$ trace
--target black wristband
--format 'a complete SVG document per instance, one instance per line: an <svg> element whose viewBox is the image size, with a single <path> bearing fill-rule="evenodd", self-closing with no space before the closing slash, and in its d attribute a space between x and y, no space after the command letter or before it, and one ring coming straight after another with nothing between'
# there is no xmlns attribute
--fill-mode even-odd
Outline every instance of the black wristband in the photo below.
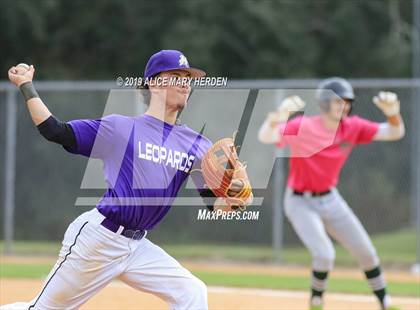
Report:
<svg viewBox="0 0 420 310"><path fill-rule="evenodd" d="M25 100L26 101L27 101L33 98L39 98L39 96L32 82L26 82L20 86L20 89Z"/></svg>

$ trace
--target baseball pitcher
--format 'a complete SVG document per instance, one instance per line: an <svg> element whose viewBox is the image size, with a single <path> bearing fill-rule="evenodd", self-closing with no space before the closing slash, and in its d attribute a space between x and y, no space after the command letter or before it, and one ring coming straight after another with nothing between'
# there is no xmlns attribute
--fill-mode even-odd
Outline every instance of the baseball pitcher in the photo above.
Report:
<svg viewBox="0 0 420 310"><path fill-rule="evenodd" d="M104 165L103 169L108 188L96 208L81 215L70 225L65 233L58 261L51 271L38 295L28 303L18 303L1 307L1 309L77 309L112 280L117 278L136 289L154 294L166 301L172 309L208 309L206 285L183 267L163 250L146 238L147 231L152 230L166 215L181 186L195 166L207 167L203 157L214 158L212 143L204 136L177 122L178 112L186 106L191 89L188 83L159 84L150 82L146 87L151 91L147 102L148 108L144 115L130 117L114 114L95 120L75 120L64 123L52 115L39 96L32 83L35 67L22 64L9 69L9 80L21 90L34 123L42 136L48 140L60 144L70 153L101 159ZM163 50L151 56L145 68L144 77L150 81L194 78L205 76L205 71L190 67L186 57L177 50ZM213 167L205 170L212 175L208 176L203 172L196 174L194 180L201 195L207 199L214 198L211 207L233 209L247 205L252 199L249 183L245 177L237 178L233 173L224 186L225 196L213 194L213 187L205 187L205 180L218 178ZM240 164L235 156L231 163L233 168ZM231 157L237 153L232 150L225 155Z"/></svg>
<svg viewBox="0 0 420 310"><path fill-rule="evenodd" d="M328 272L332 269L335 256L334 247L329 235L338 241L357 259L360 266L364 271L371 288L378 299L382 309L394 309L386 292L386 284L380 268L380 263L375 249L367 233L336 188L341 170L352 150L357 144L365 144L375 141L393 141L401 139L404 135L404 124L400 114L400 103L395 93L381 91L372 101L386 116L387 122L379 123L370 121L354 115L350 115L355 97L353 89L349 82L341 78L330 78L322 81L317 90L317 100L322 112L321 115L307 117L301 116L288 120L293 113L302 109L305 105L301 98L294 96L286 98L275 112L269 113L259 132L259 140L266 144L274 144L278 147L290 146L289 172L284 202L285 213L299 237L312 255L312 278L310 308L314 310L322 308L323 302L322 297L326 288Z"/></svg>

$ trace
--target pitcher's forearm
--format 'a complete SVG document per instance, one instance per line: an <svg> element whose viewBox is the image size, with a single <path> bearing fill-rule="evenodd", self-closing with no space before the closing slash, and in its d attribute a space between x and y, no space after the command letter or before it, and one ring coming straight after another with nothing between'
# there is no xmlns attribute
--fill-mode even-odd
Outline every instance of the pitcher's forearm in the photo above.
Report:
<svg viewBox="0 0 420 310"><path fill-rule="evenodd" d="M40 98L34 98L27 101L27 106L34 124L37 126L42 123L49 118L52 114Z"/></svg>
<svg viewBox="0 0 420 310"><path fill-rule="evenodd" d="M36 126L40 124L49 118L52 114L47 107L40 98L33 85L32 82L28 82L21 85L20 89L25 100L32 119Z"/></svg>

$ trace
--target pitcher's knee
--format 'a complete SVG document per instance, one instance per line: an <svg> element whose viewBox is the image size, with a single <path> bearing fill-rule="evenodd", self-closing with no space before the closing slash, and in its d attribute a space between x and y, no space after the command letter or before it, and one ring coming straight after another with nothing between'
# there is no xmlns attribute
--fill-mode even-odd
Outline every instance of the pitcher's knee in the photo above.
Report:
<svg viewBox="0 0 420 310"><path fill-rule="evenodd" d="M315 255L312 256L312 265L314 270L323 271L327 271L332 270L334 264L335 256L335 252L333 251L328 251L324 253L319 253Z"/></svg>
<svg viewBox="0 0 420 310"><path fill-rule="evenodd" d="M176 297L176 303L179 307L181 309L204 310L208 309L207 294L207 287L205 283L196 277L192 276L189 280L183 281L182 288L180 288L183 292Z"/></svg>
<svg viewBox="0 0 420 310"><path fill-rule="evenodd" d="M190 281L191 283L191 287L190 285L189 289L195 296L199 296L202 298L205 296L207 300L207 287L205 283L199 279L195 277Z"/></svg>

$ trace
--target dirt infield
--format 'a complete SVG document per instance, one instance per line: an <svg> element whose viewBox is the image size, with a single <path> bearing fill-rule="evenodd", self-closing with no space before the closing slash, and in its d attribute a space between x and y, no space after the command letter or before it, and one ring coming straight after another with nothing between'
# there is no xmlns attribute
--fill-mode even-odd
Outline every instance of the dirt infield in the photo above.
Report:
<svg viewBox="0 0 420 310"><path fill-rule="evenodd" d="M209 287L209 303L210 309L219 309L268 310L281 309L294 310L307 309L307 293L272 290ZM94 297L85 305L80 309L87 310L92 310L96 309L107 310L113 310L122 309L126 310L143 309L167 309L166 304L156 297L151 295L136 291L120 282L113 282ZM0 279L0 304L4 304L19 301L27 301L34 297L42 285L42 281L38 280L14 279ZM375 299L371 296L357 295L333 294L327 294L325 310L363 310L378 309ZM406 310L416 310L420 309L420 299L416 298L394 298L395 304Z"/></svg>
<svg viewBox="0 0 420 310"><path fill-rule="evenodd" d="M187 269L191 270L208 271L228 273L238 273L261 274L268 275L291 276L299 276L308 277L311 273L311 269L307 267L295 266L283 266L269 265L238 263L233 264L229 263L187 262L181 262ZM420 280L419 276L405 271L395 270L385 270L385 276L387 280L391 280L395 282L412 283L418 283L420 286ZM360 279L364 281L365 277L362 271L358 269L349 269L335 268L331 273L330 277L353 279Z"/></svg>

